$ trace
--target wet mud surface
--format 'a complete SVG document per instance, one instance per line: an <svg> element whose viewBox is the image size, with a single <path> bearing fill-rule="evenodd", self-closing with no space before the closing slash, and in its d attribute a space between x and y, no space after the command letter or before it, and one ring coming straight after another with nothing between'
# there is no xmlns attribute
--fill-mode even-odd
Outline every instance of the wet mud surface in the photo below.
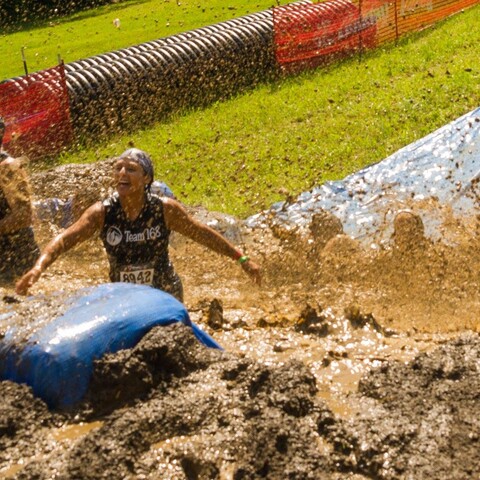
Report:
<svg viewBox="0 0 480 480"><path fill-rule="evenodd" d="M256 288L236 265L174 234L170 255L185 285L185 303L193 320L224 346L224 352L205 348L183 324L154 328L134 349L121 351L97 361L87 397L74 411L52 412L23 385L0 381L0 478L39 479L288 479L480 479L480 342L478 317L480 257L476 235L465 236L454 245L434 244L412 232L402 237L399 225L396 238L385 248L367 250L339 232L333 221L302 236L273 229L248 231L217 214L191 209L243 246L264 267L264 285ZM98 240L93 239L56 261L30 293L47 296L61 290L66 292L107 281L107 262ZM68 186L57 194L74 195L79 184L71 181L73 167L51 177ZM1 309L20 308L10 285L0 285ZM40 244L44 244L60 227L39 221L35 227ZM108 188L106 181L93 192ZM36 190L38 200L47 193Z"/></svg>

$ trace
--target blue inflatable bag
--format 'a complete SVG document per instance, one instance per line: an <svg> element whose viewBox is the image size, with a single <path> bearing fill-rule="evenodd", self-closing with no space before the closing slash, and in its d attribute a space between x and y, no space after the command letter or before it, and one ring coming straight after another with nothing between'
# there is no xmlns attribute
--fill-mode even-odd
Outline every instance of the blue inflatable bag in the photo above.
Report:
<svg viewBox="0 0 480 480"><path fill-rule="evenodd" d="M190 321L188 313L183 304L167 293L148 286L123 283L112 283L84 289L67 298L55 297L30 298L20 305L0 314L0 379L27 384L32 387L34 394L43 399L52 408L68 408L79 402L86 393L93 369L93 362L108 353L112 353L135 346L147 332L156 326L165 326L177 322L190 326L198 340L208 347L221 348L211 337Z"/></svg>

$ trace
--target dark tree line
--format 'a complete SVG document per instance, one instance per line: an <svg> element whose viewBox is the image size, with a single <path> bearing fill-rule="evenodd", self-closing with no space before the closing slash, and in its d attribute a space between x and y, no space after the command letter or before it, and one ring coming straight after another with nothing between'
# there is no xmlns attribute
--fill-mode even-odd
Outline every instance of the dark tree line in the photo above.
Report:
<svg viewBox="0 0 480 480"><path fill-rule="evenodd" d="M23 24L38 20L52 19L61 16L111 3L115 0L0 0L0 27L12 27L16 25Z"/></svg>

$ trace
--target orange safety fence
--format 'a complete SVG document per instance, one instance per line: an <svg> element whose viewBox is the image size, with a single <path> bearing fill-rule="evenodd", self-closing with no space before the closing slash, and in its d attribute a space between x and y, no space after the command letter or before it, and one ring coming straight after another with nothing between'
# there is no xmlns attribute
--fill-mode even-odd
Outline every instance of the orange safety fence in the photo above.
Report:
<svg viewBox="0 0 480 480"><path fill-rule="evenodd" d="M286 73L320 65L332 59L351 54L399 39L402 35L421 30L464 9L480 3L480 0L329 0L319 3L298 3L273 8L275 53L277 61Z"/></svg>
<svg viewBox="0 0 480 480"><path fill-rule="evenodd" d="M6 129L3 145L4 149L13 156L27 155L30 159L34 159L56 154L73 142L73 135L70 117L68 96L63 65L24 76L10 79L0 84L0 116L5 119Z"/></svg>
<svg viewBox="0 0 480 480"><path fill-rule="evenodd" d="M376 39L376 22L368 18L361 19L359 8L349 0L331 0L316 4L292 4L281 7L274 7L273 13L274 23L274 36L277 62L288 71L297 70L306 67L314 67L334 57L352 53L363 46L374 47Z"/></svg>

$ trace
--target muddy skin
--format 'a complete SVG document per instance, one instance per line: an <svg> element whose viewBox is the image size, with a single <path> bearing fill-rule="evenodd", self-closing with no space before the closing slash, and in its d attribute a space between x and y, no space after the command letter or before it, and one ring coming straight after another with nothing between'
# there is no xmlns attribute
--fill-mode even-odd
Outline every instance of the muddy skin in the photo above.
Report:
<svg viewBox="0 0 480 480"><path fill-rule="evenodd" d="M455 223L456 245L435 243L425 238L420 220L410 213L399 216L391 243L378 250L369 250L342 234L336 222L321 215L307 232L272 229L250 231L225 220L228 230L247 253L255 256L264 268L264 287L254 287L238 266L181 237L173 237L171 257L185 284L185 303L192 318L226 349L222 352L201 346L188 328L180 324L152 329L136 347L97 360L85 402L70 411L51 411L24 386L0 381L0 477L23 479L160 479L164 480L317 479L338 480L385 479L472 479L480 472L480 396L480 342L478 317L479 297L480 246L479 235L462 235ZM29 302L16 296L11 285L0 285L0 314L14 310L13 322L26 324L41 312L46 319L62 312L69 295L81 288L108 281L108 263L97 238L58 259L33 289L37 299ZM43 172L54 184L65 186L56 193L69 197L88 184L91 172L80 176L81 166ZM59 230L55 224L36 223L38 238L43 245ZM108 176L96 170L97 194L108 188ZM198 210L201 219L222 217ZM321 224L333 226L322 237ZM46 194L37 187L37 200Z"/></svg>

